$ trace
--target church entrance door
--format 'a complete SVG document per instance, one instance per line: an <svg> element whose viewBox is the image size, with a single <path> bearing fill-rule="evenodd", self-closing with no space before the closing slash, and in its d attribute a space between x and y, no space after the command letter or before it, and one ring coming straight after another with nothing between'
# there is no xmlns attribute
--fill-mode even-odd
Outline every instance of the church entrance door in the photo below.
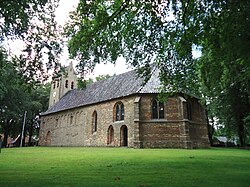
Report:
<svg viewBox="0 0 250 187"><path fill-rule="evenodd" d="M128 130L126 125L123 125L120 130L120 146L128 146Z"/></svg>

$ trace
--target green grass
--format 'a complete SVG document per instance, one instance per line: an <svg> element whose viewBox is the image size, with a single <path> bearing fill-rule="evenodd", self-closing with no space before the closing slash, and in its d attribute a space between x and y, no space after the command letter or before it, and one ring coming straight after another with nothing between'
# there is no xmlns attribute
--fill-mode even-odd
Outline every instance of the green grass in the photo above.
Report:
<svg viewBox="0 0 250 187"><path fill-rule="evenodd" d="M139 187L172 186L207 186L216 187L224 186L228 187L233 186L250 186L250 150L228 149L221 149L217 148L192 150L168 149L140 149L118 148L93 148L71 147L30 147L28 148L16 148L2 149L0 156L0 186L83 186L135 186Z"/></svg>

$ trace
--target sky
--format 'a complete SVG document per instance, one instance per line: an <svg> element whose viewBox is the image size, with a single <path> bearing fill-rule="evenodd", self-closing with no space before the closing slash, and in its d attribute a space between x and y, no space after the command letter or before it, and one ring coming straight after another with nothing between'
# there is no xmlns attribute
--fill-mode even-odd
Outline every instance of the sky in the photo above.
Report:
<svg viewBox="0 0 250 187"><path fill-rule="evenodd" d="M110 63L106 63L106 64L103 63L96 65L93 72L89 74L86 75L86 78L95 78L96 76L110 74L108 75L120 74L128 71L132 69L127 67L129 66L127 65L126 64L125 59L121 57L120 59L119 57L115 65ZM75 9L79 1L80 0L60 0L60 4L55 13L56 15L56 20L60 25L64 25L64 24L68 19L69 12ZM62 65L69 65L70 61L71 63L72 61L75 66L77 63L77 61L71 60L69 59L69 55L67 49L68 48L65 48L61 58L61 61Z"/></svg>

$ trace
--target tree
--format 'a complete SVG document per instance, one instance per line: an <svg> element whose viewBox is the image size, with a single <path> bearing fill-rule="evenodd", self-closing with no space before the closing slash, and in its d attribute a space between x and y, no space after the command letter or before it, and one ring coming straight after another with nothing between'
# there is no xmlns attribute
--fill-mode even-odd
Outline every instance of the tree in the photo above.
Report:
<svg viewBox="0 0 250 187"><path fill-rule="evenodd" d="M1 78L0 87L0 121L4 134L3 146L6 146L8 136L10 131L19 119L21 117L18 115L22 114L23 108L25 104L25 96L26 98L24 86L22 86L24 82L20 75L17 71L15 65L16 64L10 63L8 62L6 53L2 48L1 51L2 56L1 61L4 65L0 71L0 80Z"/></svg>
<svg viewBox="0 0 250 187"><path fill-rule="evenodd" d="M49 91L48 86L38 85L32 87L26 84L25 78L19 68L19 62L14 59L8 60L7 55L4 49L0 48L1 50L2 57L0 60L4 66L0 69L0 80L1 78L0 87L0 124L1 130L4 134L3 146L7 146L7 139L10 134L14 137L21 133L21 129L23 118L24 111L27 111L27 117L28 125L33 126L35 117L42 111L47 109L49 95Z"/></svg>
<svg viewBox="0 0 250 187"><path fill-rule="evenodd" d="M163 91L177 92L194 93L209 101L210 109L209 111L213 111L224 125L228 126L231 130L236 129L240 140L240 145L245 145L246 126L245 119L249 119L250 107L249 92L250 94L250 56L249 52L250 44L250 2L229 0L225 1L215 0L196 1L184 0L178 1L174 0L166 1L162 0L156 1L140 1L122 0L106 1L102 0L98 1L89 1L81 0L75 12L70 13L71 20L65 28L65 33L69 36L69 40L68 44L71 57L80 60L79 67L83 70L87 68L91 68L101 61L109 61L114 63L120 55L126 58L126 61L136 67L141 75L146 77L151 75L150 66L152 63L160 69L160 77ZM201 59L193 59L192 52L195 47L199 48L202 53ZM229 118L234 119L229 122ZM239 100L238 104L234 103Z"/></svg>
<svg viewBox="0 0 250 187"><path fill-rule="evenodd" d="M54 14L60 0L21 0L17 1L1 0L0 5L0 18L1 22L0 27L0 76L1 80L0 85L0 128L4 133L4 145L6 146L8 136L11 135L16 136L20 131L20 126L25 109L27 112L27 124L30 128L30 134L32 131L35 117L43 107L47 105L47 99L48 95L44 96L43 87L40 83L48 78L47 70L54 68L57 70L59 65L58 58L62 49L62 40L60 37L60 32L61 32L56 23ZM17 56L12 55L12 52L6 52L5 43L11 40L18 40L16 39L23 41L24 45L21 55Z"/></svg>
<svg viewBox="0 0 250 187"><path fill-rule="evenodd" d="M105 74L107 75L100 75L95 78L95 81L91 78L87 79L87 80L79 78L78 81L78 89L83 89L87 87L87 85L89 85L95 82L96 81L99 81L107 79L111 77L109 74Z"/></svg>
<svg viewBox="0 0 250 187"><path fill-rule="evenodd" d="M106 75L100 75L95 78L97 80L95 81L99 81L107 79L111 77L109 74L104 74Z"/></svg>
<svg viewBox="0 0 250 187"><path fill-rule="evenodd" d="M28 144L29 146L33 145L32 140L32 136L34 135L38 136L39 135L40 125L40 116L41 112L46 111L48 107L49 100L50 86L52 85L48 84L42 85L40 84L33 87L33 89L29 91L27 96L29 101L26 106L27 115L25 131L29 136L29 140ZM24 142L23 145L25 145ZM24 137L24 139L23 142L25 139Z"/></svg>
<svg viewBox="0 0 250 187"><path fill-rule="evenodd" d="M60 37L60 30L57 25L55 21L55 17L54 13L56 8L58 5L59 0L24 0L16 1L2 0L0 3L0 17L1 21L0 32L0 43L3 48L5 43L9 40L14 40L18 39L24 42L24 47L21 55L16 59L21 62L19 67L22 72L26 77L26 82L31 83L35 83L39 81L42 81L47 78L46 69L52 69L52 67L57 67L59 63L58 61L58 57L61 52L62 48L62 41ZM46 68L44 68L44 63L46 63ZM3 65L1 63L0 69Z"/></svg>
<svg viewBox="0 0 250 187"><path fill-rule="evenodd" d="M79 78L78 78L77 82L79 83L77 83L78 89L83 89L87 87L87 85L91 84L95 81L91 78L87 79L87 80Z"/></svg>
<svg viewBox="0 0 250 187"><path fill-rule="evenodd" d="M37 14L41 13L45 10L45 6L48 1L46 0L36 1L38 0L24 0L16 1L2 0L0 3L0 19L2 20L0 30L1 35L1 40L2 42L5 38L3 37L24 37L24 35L29 29L29 28L32 18L37 16Z"/></svg>

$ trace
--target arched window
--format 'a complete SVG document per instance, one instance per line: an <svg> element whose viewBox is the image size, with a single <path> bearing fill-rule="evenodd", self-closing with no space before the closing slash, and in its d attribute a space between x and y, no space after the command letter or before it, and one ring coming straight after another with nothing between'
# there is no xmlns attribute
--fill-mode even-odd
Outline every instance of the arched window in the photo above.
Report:
<svg viewBox="0 0 250 187"><path fill-rule="evenodd" d="M68 80L66 80L65 83L65 88L68 88Z"/></svg>
<svg viewBox="0 0 250 187"><path fill-rule="evenodd" d="M152 105L152 117L153 119L157 119L158 117L158 104L156 100L153 100Z"/></svg>
<svg viewBox="0 0 250 187"><path fill-rule="evenodd" d="M108 145L112 143L113 143L114 139L114 130L112 125L110 125L108 129L108 133L107 142Z"/></svg>
<svg viewBox="0 0 250 187"><path fill-rule="evenodd" d="M155 119L163 119L164 117L164 103L156 100L155 98L152 102L152 118Z"/></svg>
<svg viewBox="0 0 250 187"><path fill-rule="evenodd" d="M125 111L124 110L124 106L122 102L118 102L115 106L115 121L120 121L124 120L124 115Z"/></svg>
<svg viewBox="0 0 250 187"><path fill-rule="evenodd" d="M56 84L57 83L53 82L53 89L55 89Z"/></svg>
<svg viewBox="0 0 250 187"><path fill-rule="evenodd" d="M116 121L119 121L120 117L120 111L119 113L120 108L119 110L119 105L117 103L116 108Z"/></svg>
<svg viewBox="0 0 250 187"><path fill-rule="evenodd" d="M124 105L122 103L120 106L121 118L121 120L124 120Z"/></svg>
<svg viewBox="0 0 250 187"><path fill-rule="evenodd" d="M97 113L95 110L92 115L92 131L93 133L97 131Z"/></svg>
<svg viewBox="0 0 250 187"><path fill-rule="evenodd" d="M58 80L57 82L57 88L58 88L60 83L59 82Z"/></svg>
<svg viewBox="0 0 250 187"><path fill-rule="evenodd" d="M71 89L74 89L74 82L71 82Z"/></svg>
<svg viewBox="0 0 250 187"><path fill-rule="evenodd" d="M158 108L159 112L159 118L162 119L164 118L164 103L160 102L158 103L159 105L159 110Z"/></svg>

